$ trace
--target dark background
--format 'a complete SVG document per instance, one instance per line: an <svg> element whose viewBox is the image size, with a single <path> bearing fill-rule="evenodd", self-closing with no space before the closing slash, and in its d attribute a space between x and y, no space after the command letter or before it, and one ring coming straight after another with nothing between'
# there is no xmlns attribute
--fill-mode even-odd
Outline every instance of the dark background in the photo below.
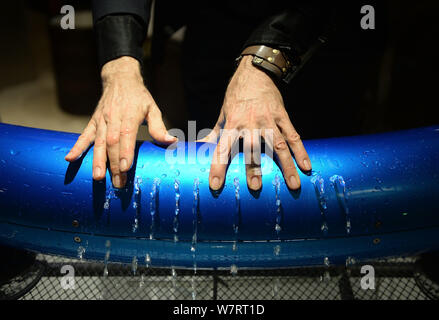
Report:
<svg viewBox="0 0 439 320"><path fill-rule="evenodd" d="M439 123L435 117L439 47L437 40L439 36L439 3L435 1L395 1L377 1L376 8L377 21L376 30L363 31L360 27L360 4L375 4L375 1L361 1L346 6L347 18L341 21L335 37L308 64L290 86L282 90L292 122L304 139L379 132L426 126ZM0 34L2 46L0 53L0 118L5 122L19 122L8 116L19 112L18 107L4 99L1 95L15 98L21 94L17 86L37 80L42 73L50 73L53 77L57 107L66 115L86 120L93 111L99 98L101 87L96 62L94 40L89 11L85 19L77 22L77 30L62 30L59 26L59 10L64 3L75 6L76 13L90 10L90 1L20 1L3 2L0 14ZM181 31L169 40L153 41L149 38L145 43L145 79L164 115L168 127L185 127L195 116L187 112L185 95L182 84L181 57ZM165 26L165 35L172 35L177 27L182 14L196 13L197 8L186 7L186 13L169 7L169 14L166 21L158 21ZM219 112L226 83L213 100L205 120L213 126ZM36 102L32 112L45 109ZM35 121L32 126L44 128L46 124ZM67 130L80 132L79 124L78 129L67 126Z"/></svg>

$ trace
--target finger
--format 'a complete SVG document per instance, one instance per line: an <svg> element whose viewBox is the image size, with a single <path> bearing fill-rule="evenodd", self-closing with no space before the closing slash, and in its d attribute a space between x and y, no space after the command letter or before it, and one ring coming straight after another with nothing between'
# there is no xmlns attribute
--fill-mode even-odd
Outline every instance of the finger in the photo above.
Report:
<svg viewBox="0 0 439 320"><path fill-rule="evenodd" d="M223 131L221 137L215 149L212 160L209 177L209 185L211 189L215 190L219 190L222 186L225 179L225 175L232 147L238 139L238 134L237 130L233 129L227 129Z"/></svg>
<svg viewBox="0 0 439 320"><path fill-rule="evenodd" d="M261 157L261 152L260 135L259 130L253 130L251 134L244 135L244 151L246 168L247 184L250 189L256 191L260 189L262 185Z"/></svg>
<svg viewBox="0 0 439 320"><path fill-rule="evenodd" d="M301 139L300 135L297 132L292 124L289 120L290 119L279 122L279 127L282 134L292 150L297 164L302 171L307 172L311 171L312 167L310 159Z"/></svg>
<svg viewBox="0 0 439 320"><path fill-rule="evenodd" d="M161 111L156 106L151 108L147 115L146 119L148 124L148 129L150 134L153 139L159 143L166 144L166 145L171 144L177 142L177 138L170 135L167 131L163 121Z"/></svg>
<svg viewBox="0 0 439 320"><path fill-rule="evenodd" d="M102 116L98 124L94 146L93 157L93 178L96 180L101 180L105 177L107 156L106 151L106 138L107 126Z"/></svg>
<svg viewBox="0 0 439 320"><path fill-rule="evenodd" d="M295 166L294 161L288 147L287 143L282 135L278 129L276 128L273 133L273 150L276 154L278 158L283 174L286 183L290 189L294 190L298 190L300 187L300 178L297 171ZM265 141L269 140L264 136Z"/></svg>
<svg viewBox="0 0 439 320"><path fill-rule="evenodd" d="M120 159L119 154L120 132L121 122L119 119L115 119L108 123L107 122L107 127L106 144L110 167L112 174L112 181L115 188L122 188L125 184L126 178L126 174L120 172Z"/></svg>
<svg viewBox="0 0 439 320"><path fill-rule="evenodd" d="M124 172L128 171L131 167L133 162L135 145L136 143L136 139L139 126L139 122L134 119L129 119L127 118L122 121L120 135L120 149L119 153L120 159L120 171Z"/></svg>
<svg viewBox="0 0 439 320"><path fill-rule="evenodd" d="M78 138L75 144L70 151L65 157L65 161L66 160L70 162L77 160L87 149L95 139L96 129L94 122L95 121L90 121L86 128L85 128L83 132Z"/></svg>

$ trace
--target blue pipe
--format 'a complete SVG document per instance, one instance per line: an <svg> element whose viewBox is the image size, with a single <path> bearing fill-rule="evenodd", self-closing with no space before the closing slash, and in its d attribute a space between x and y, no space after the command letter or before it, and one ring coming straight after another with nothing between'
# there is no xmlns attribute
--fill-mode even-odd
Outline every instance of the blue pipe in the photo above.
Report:
<svg viewBox="0 0 439 320"><path fill-rule="evenodd" d="M270 268L344 263L354 259L358 261L391 256L411 255L439 249L439 126L374 135L306 141L305 146L311 158L314 172L310 175L300 174L302 185L300 192L292 192L286 187L280 171L271 158L262 156L268 169L263 176L263 188L259 194L250 193L247 188L243 155L236 156L229 166L225 186L219 195L213 194L208 187L209 163L202 164L194 155L210 145L197 143L180 144L184 153L176 156L177 163L170 165L165 159L166 150L149 142L138 143L135 163L129 174L127 187L120 190L112 189L109 173L103 182L92 181L92 148L73 164L67 163L63 158L79 136L74 134L0 124L0 244L45 253L105 261L106 252L110 252L109 261L131 262L134 256L141 263L147 262L154 266L225 268L235 265L241 268Z"/></svg>

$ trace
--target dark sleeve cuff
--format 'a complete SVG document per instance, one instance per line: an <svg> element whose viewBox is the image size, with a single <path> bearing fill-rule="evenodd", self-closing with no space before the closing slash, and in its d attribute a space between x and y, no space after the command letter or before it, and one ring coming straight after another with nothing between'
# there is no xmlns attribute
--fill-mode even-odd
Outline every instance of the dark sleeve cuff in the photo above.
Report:
<svg viewBox="0 0 439 320"><path fill-rule="evenodd" d="M257 28L251 35L244 45L243 49L250 46L257 45L263 45L282 50L289 58L294 63L302 60L298 58L305 56L309 58L309 50L313 51L319 42L319 38L327 38L334 27L334 17L335 11L332 7L320 3L316 4L310 1L291 7L276 15L270 17Z"/></svg>
<svg viewBox="0 0 439 320"><path fill-rule="evenodd" d="M138 60L141 65L143 64L143 43L145 39L147 30L147 26L134 15L128 15L120 14L118 15L108 15L95 22L94 27L96 39L97 51L99 68L102 68L105 63L123 56L130 56Z"/></svg>

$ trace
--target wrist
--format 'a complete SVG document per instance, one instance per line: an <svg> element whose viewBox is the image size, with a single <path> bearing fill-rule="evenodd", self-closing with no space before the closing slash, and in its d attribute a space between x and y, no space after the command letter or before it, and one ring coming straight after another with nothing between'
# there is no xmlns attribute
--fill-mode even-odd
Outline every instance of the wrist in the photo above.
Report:
<svg viewBox="0 0 439 320"><path fill-rule="evenodd" d="M136 80L143 82L143 80L140 69L140 64L137 59L133 58L129 56L124 56L110 61L105 64L104 65L101 70L101 77L104 84L122 79L130 78Z"/></svg>
<svg viewBox="0 0 439 320"><path fill-rule="evenodd" d="M264 71L253 65L252 60L253 56L243 56L241 60L240 61L235 74L242 75L240 74L251 75L252 79L255 80L274 82L271 76L269 75ZM249 79L246 77L242 78L245 79Z"/></svg>

